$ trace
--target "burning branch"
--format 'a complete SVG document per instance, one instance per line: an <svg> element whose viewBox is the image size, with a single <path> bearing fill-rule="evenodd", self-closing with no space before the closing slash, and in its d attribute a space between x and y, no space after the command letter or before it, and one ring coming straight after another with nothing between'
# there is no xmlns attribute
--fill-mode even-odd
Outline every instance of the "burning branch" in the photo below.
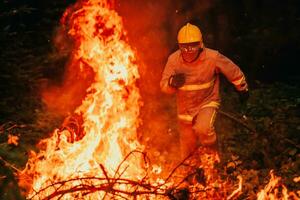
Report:
<svg viewBox="0 0 300 200"><path fill-rule="evenodd" d="M109 174L103 165L101 163L100 167L102 171L103 177L79 177L52 183L37 192L28 199L35 199L40 196L44 196L44 199L61 198L69 194L85 196L94 193L103 193L103 200L108 195L112 195L109 197L118 197L124 199L128 199L140 197L148 197L159 198L159 196L163 197L167 197L171 199L179 199L183 195L204 196L211 193L213 195L216 189L213 185L209 184L207 185L201 181L197 184L189 186L192 188L186 187L181 187L182 183L192 176L199 175L199 171L198 169L189 173L178 183L173 179L176 179L175 175L178 168L187 166L188 164L199 149L196 149L175 167L163 182L159 184L151 179L151 175L146 172L144 177L138 180L134 180L127 178L123 178L122 176L128 168L127 166L120 174L119 172L123 165L129 157L137 153L143 155L145 164L149 162L145 153L140 151L132 151L126 156L118 166L113 176L109 176ZM239 187L227 199L232 199L240 194L241 190L241 179L239 176ZM204 171L201 171L202 176L204 177ZM41 195L47 193L47 196Z"/></svg>
<svg viewBox="0 0 300 200"><path fill-rule="evenodd" d="M54 192L43 199L49 199L60 196L59 198L67 194L79 192L84 192L85 195L100 191L105 192L104 199L107 193L118 196L128 199L122 195L132 196L136 197L142 195L161 195L165 196L169 194L161 188L157 186L152 185L146 182L147 178L147 173L141 181L136 181L120 177L123 175L127 167L125 169L122 173L118 174L118 173L122 166L128 158L132 155L136 153L142 154L144 158L144 161L148 160L146 154L140 151L135 150L129 153L123 160L119 165L113 177L109 177L109 176L104 166L100 163L100 167L105 177L88 177L80 178L80 177L63 181L56 182L51 184L44 188L36 192L30 199L34 199L41 194L50 189L54 187ZM132 191L128 190L117 189L123 186L127 186L124 188L136 188ZM68 185L72 185L72 187L68 187ZM93 184L97 182L99 184ZM80 184L77 183L80 182Z"/></svg>
<svg viewBox="0 0 300 200"><path fill-rule="evenodd" d="M294 192L288 192L287 188L283 185L281 181L281 177L278 177L275 175L273 170L271 170L270 173L270 180L268 184L257 194L257 199L259 200L272 199L277 200L282 199L286 200L291 199L300 199Z"/></svg>
<svg viewBox="0 0 300 200"><path fill-rule="evenodd" d="M61 199L97 199L111 197L126 199L132 197L146 199L156 199L160 197L167 197L178 200L177 196L187 197L192 194L194 199L224 199L230 186L228 182L222 180L214 167L215 162L219 160L217 153L204 150L195 157L193 153L177 165L165 179L155 177L148 172L149 160L143 151L144 147L139 142L137 138L137 129L140 123L139 115L141 103L139 90L137 86L137 80L140 76L134 52L126 41L126 33L123 29L121 17L112 8L112 1L104 0L81 0L67 10L61 20L64 32L74 42L66 72L70 73L65 76L75 78L65 79L72 83L92 76L86 90L86 95L71 117L66 118L61 128L54 131L51 137L41 141L43 147L38 154L30 156L23 174L33 177L28 194L29 199L50 199L54 198ZM178 168L187 166L190 168L182 170L185 177L178 178L174 175L178 173ZM232 194L232 198L237 196L240 188ZM183 186L183 182L188 182L188 187Z"/></svg>
<svg viewBox="0 0 300 200"><path fill-rule="evenodd" d="M103 178L104 177L88 177L84 178L77 178L59 182L54 183L39 191L33 196L28 199L33 199L40 194L51 187L59 188L63 188L64 185L76 183L79 181L83 181L83 183L73 187L66 189L59 190L55 190L53 193L43 199L50 199L62 195L62 196L71 193L75 193L80 191L84 191L85 195L96 192L102 191L106 193L109 193L113 195L126 195L135 197L142 195L153 195L168 196L167 192L164 190L158 190L159 188L150 184L121 178L116 179L107 177ZM114 188L114 185L118 185L119 186L124 185L128 187L132 187L138 188L133 191L125 190ZM86 181L97 182L103 182L100 184L95 185L89 184L85 184ZM111 182L115 183L112 186Z"/></svg>
<svg viewBox="0 0 300 200"><path fill-rule="evenodd" d="M239 176L237 177L239 181L238 188L234 191L227 197L227 200L230 200L234 198L235 196L235 198L241 194L242 190L242 182L243 180L241 176Z"/></svg>
<svg viewBox="0 0 300 200"><path fill-rule="evenodd" d="M168 182L169 180L173 175L178 168L182 166L185 162L195 154L198 149L197 147L196 149L195 149L183 160L173 169L166 179L165 182Z"/></svg>

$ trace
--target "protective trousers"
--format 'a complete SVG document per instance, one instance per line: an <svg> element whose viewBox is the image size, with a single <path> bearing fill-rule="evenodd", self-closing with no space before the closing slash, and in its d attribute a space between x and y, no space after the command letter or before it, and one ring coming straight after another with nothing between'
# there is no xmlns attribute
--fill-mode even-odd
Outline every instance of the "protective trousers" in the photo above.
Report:
<svg viewBox="0 0 300 200"><path fill-rule="evenodd" d="M216 143L216 139L217 139L214 127L214 124L217 111L217 108L213 107L206 107L201 109L200 109L198 113L194 118L192 122L188 122L181 120L179 120L180 142L181 154L181 158L183 159L185 158L194 150L200 145L206 146L210 146Z"/></svg>

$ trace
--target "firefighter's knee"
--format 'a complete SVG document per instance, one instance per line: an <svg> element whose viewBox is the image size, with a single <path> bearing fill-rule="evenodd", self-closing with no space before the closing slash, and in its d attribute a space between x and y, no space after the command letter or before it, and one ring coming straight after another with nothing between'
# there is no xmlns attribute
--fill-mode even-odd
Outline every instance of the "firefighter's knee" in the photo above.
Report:
<svg viewBox="0 0 300 200"><path fill-rule="evenodd" d="M209 146L215 144L217 138L216 135L213 125L210 122L204 123L199 122L194 124L193 129L198 136L201 144L204 146Z"/></svg>
<svg viewBox="0 0 300 200"><path fill-rule="evenodd" d="M215 108L207 107L208 108L201 109L198 114L194 120L193 129L199 138L201 144L206 146L213 145L216 141L216 134L214 128L214 123L216 114L216 110Z"/></svg>
<svg viewBox="0 0 300 200"><path fill-rule="evenodd" d="M193 126L193 129L196 134L197 132L197 135L206 135L214 131L214 127L207 121L203 121L201 122L197 121Z"/></svg>

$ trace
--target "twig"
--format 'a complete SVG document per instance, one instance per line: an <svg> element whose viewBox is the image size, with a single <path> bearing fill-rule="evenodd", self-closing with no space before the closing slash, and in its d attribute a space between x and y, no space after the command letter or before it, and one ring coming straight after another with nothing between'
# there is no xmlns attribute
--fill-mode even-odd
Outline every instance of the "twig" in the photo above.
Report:
<svg viewBox="0 0 300 200"><path fill-rule="evenodd" d="M192 155L194 155L198 148L197 146L189 155L176 166L171 172L165 180L166 183L172 176L179 167L183 165L185 161L189 159Z"/></svg>
<svg viewBox="0 0 300 200"><path fill-rule="evenodd" d="M147 159L149 162L149 159L145 153L137 150L133 150L135 151L132 151L125 156L125 157L118 166L115 173L113 177L115 178L124 162L132 155L135 153L139 153L143 155L145 163L147 163ZM125 172L120 173L122 174Z"/></svg>
<svg viewBox="0 0 300 200"><path fill-rule="evenodd" d="M134 151L129 153L119 165L113 177L109 177L109 175L103 165L99 164L103 173L103 177L79 177L53 183L51 183L45 187L34 193L29 199L40 198L46 194L47 196L42 199L49 199L56 198L60 199L64 197L67 193L76 193L80 192L82 196L90 194L97 192L101 192L105 198L109 194L112 199L118 198L129 199L135 199L139 196L148 195L162 196L169 197L173 197L181 183L186 179L186 177L194 175L196 172L189 174L178 184L173 186L167 185L169 181L175 173L175 172L179 167L184 165L187 160L196 152L198 148L193 151L173 169L162 184L152 184L145 181L146 177L141 180L133 180L125 178L121 178L123 173L126 171L127 167L120 173L121 166L129 156L136 152L144 155L144 159L147 160L146 154L142 152L138 151ZM191 193L201 193L211 189L212 188L207 188L199 190L194 191ZM115 185L121 187L114 187Z"/></svg>
<svg viewBox="0 0 300 200"><path fill-rule="evenodd" d="M123 170L119 175L117 178L116 176L118 173L121 167L129 157L135 153L139 153L143 155L144 162L147 164L148 161L150 164L150 160L146 154L147 153L141 152L143 151L134 150L127 154L120 164L119 164L115 173L113 177L114 178L117 180L118 179L122 177L122 176L128 168L130 166L126 166ZM141 180L141 182L144 182L144 179L147 178L148 174L147 171L145 175Z"/></svg>
<svg viewBox="0 0 300 200"><path fill-rule="evenodd" d="M177 188L185 181L186 181L187 178L192 176L198 173L196 172L191 173L193 174L189 174L182 179L174 188L176 189Z"/></svg>
<svg viewBox="0 0 300 200"><path fill-rule="evenodd" d="M114 183L112 183L111 185L110 180L104 166L101 164L100 163L100 168L101 168L103 173L105 176L108 183L108 187L111 188L113 188ZM107 192L106 190L104 197L101 199L105 199L106 195L107 197Z"/></svg>
<svg viewBox="0 0 300 200"><path fill-rule="evenodd" d="M238 178L239 182L238 184L239 184L238 188L232 192L232 194L227 197L227 200L231 200L234 196L235 197L241 193L242 189L242 182L243 180L241 176L236 177Z"/></svg>
<svg viewBox="0 0 300 200"><path fill-rule="evenodd" d="M68 183L70 183L80 181L93 181L91 180L98 181L107 181L107 178L101 177L86 177L82 178L78 177L80 178L75 178L63 181L56 182L51 184L40 190L35 193L30 199L32 199L36 196L45 191L51 187L55 187L59 185L58 189L59 188L60 188ZM151 192L151 189L156 191L157 187L132 180L128 179L121 178L117 179L113 178L109 178L110 183L111 182L115 182L116 184L120 184L127 185L138 186L142 188L147 189L147 191ZM112 188L111 188L107 182L105 182L98 185L100 186L98 187L105 188L108 192L113 193L111 192L116 190ZM76 185L78 186L74 186L74 187L78 187L81 185ZM67 190L69 190L73 188L73 187L69 189ZM82 183L81 186L83 185ZM92 186L95 187L97 186ZM85 189L80 189L83 190ZM141 192L143 191L138 191Z"/></svg>
<svg viewBox="0 0 300 200"><path fill-rule="evenodd" d="M289 139L287 138L283 138L284 140L290 144L294 145L296 148L300 149L300 146L295 143Z"/></svg>
<svg viewBox="0 0 300 200"><path fill-rule="evenodd" d="M13 125L10 126L14 126L14 124L12 121L8 121L10 122L3 123L0 127L0 133L4 133L5 129L6 130L8 129L4 127L7 125L13 124Z"/></svg>
<svg viewBox="0 0 300 200"><path fill-rule="evenodd" d="M224 111L220 110L218 112L222 115L227 117L236 122L237 122L242 125L246 128L253 133L258 134L257 131L244 122L240 120L234 116ZM282 136L278 136L282 139L288 143L294 146L299 149L300 149L300 145L297 144L291 140Z"/></svg>
<svg viewBox="0 0 300 200"><path fill-rule="evenodd" d="M5 160L0 156L0 160L3 161L6 166L11 168L18 172L19 173L21 173L21 170L17 168L12 164Z"/></svg>
<svg viewBox="0 0 300 200"><path fill-rule="evenodd" d="M253 133L257 133L255 129L254 129L244 122L232 115L228 113L221 110L219 110L218 113L220 113L222 115L227 117L236 122L237 122L242 125L246 128Z"/></svg>
<svg viewBox="0 0 300 200"><path fill-rule="evenodd" d="M70 188L61 190L57 190L45 198L46 199L50 199L63 194L72 193L80 191L88 191L88 193L92 193L97 191L101 191L113 194L118 193L128 195L133 195L135 196L147 194L164 195L166 195L164 191L160 192L155 191L158 189L154 186L152 186L135 181L127 179L119 179L117 180L109 178L111 183L112 180L116 183L134 186L139 186L140 188L144 188L147 190L136 190L132 192L130 191L125 191L112 188L109 184L105 183L99 184L98 186L82 184L80 185L74 186ZM70 183L75 182L79 180L90 180L107 181L107 178L106 178L85 177L87 178L76 178L65 181L57 182L50 185L42 189L35 194L29 199L32 199L49 188L52 187L56 187L54 186L59 185L61 186L57 188L59 188L67 183ZM149 188L151 188L154 190L149 190Z"/></svg>
<svg viewBox="0 0 300 200"><path fill-rule="evenodd" d="M89 186L83 185L85 186L80 185L80 187L75 187L68 189L55 192L43 199L44 200L48 200L60 195L64 195L68 193L71 193L83 191L87 191L88 189L89 193L92 193L98 191L109 191L107 187L105 186L99 186L97 187L93 186ZM152 194L163 196L167 196L167 194L165 193L154 193L150 191L140 191L130 192L130 191L114 189L115 190L110 190L110 193L112 193L115 195L114 193L129 195L134 196L144 195L149 194L149 195Z"/></svg>

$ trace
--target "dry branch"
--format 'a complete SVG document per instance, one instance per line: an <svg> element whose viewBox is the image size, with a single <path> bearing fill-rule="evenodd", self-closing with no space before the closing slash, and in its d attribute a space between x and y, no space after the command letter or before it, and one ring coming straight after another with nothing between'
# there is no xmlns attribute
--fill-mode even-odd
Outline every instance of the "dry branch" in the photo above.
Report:
<svg viewBox="0 0 300 200"><path fill-rule="evenodd" d="M233 115L221 110L217 111L222 115L225 116L241 125L247 129L252 133L257 134L259 135L257 131L256 132L255 128L250 127L248 124L234 116ZM286 142L292 145L298 149L300 149L300 145L296 144L296 143L289 139L284 137L285 136L277 135Z"/></svg>
<svg viewBox="0 0 300 200"><path fill-rule="evenodd" d="M18 172L19 173L21 173L21 170L16 167L12 164L7 161L0 156L0 160L3 161L6 166Z"/></svg>
<svg viewBox="0 0 300 200"><path fill-rule="evenodd" d="M255 129L249 126L248 124L241 120L231 114L228 113L221 110L219 110L218 113L219 113L224 116L225 116L234 121L238 123L239 124L240 124L246 128L251 132L253 133L257 133Z"/></svg>
<svg viewBox="0 0 300 200"><path fill-rule="evenodd" d="M81 193L81 195L88 195L97 192L103 192L103 199L109 195L113 198L122 199L136 199L140 196L162 196L171 199L177 199L177 195L183 192L188 192L187 195L198 195L201 193L207 192L215 189L212 185L204 188L196 188L191 191L187 187L185 191L179 186L190 176L194 176L197 172L194 171L186 176L178 183L173 183L170 181L174 178L176 170L180 167L186 166L189 159L198 151L196 149L176 166L165 179L164 183L160 184L155 183L151 183L146 171L145 177L139 180L132 180L127 178L123 178L122 176L127 168L119 174L119 172L126 160L132 155L136 153L143 154L145 163L148 159L145 153L138 151L132 151L126 156L118 166L113 176L109 176L104 166L100 165L104 177L78 177L67 180L54 182L40 190L35 192L29 199L40 199L43 194L47 192L49 195L42 199L50 199L55 198L62 199L65 195L75 193ZM124 187L117 187L119 186L126 186ZM121 188L127 188L125 189L119 189ZM52 193L49 194L50 190Z"/></svg>

